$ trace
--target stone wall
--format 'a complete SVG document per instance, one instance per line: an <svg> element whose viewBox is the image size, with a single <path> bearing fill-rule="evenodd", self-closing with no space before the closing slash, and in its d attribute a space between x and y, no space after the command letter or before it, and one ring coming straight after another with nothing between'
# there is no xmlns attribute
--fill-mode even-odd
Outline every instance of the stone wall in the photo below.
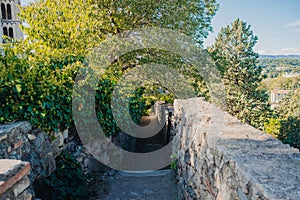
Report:
<svg viewBox="0 0 300 200"><path fill-rule="evenodd" d="M238 199L242 200L251 199L299 199L300 195L300 154L298 150L283 144L279 141L264 133L246 124L240 122L235 118L199 98L184 100L176 100L174 104L175 114L173 124L174 143L173 152L178 156L177 171L182 199L200 199L207 200L211 199L224 200L231 200Z"/></svg>
<svg viewBox="0 0 300 200"><path fill-rule="evenodd" d="M61 151L60 146L62 146L60 136L56 140L50 141L50 140L47 134L39 129L33 129L29 122L18 122L8 125L0 125L0 155L1 167L9 166L10 161L4 159L9 159L25 161L29 162L31 166L31 171L29 176L28 174L28 179L32 184L36 179L49 176L52 172L56 169L55 158ZM32 188L29 189L33 192Z"/></svg>
<svg viewBox="0 0 300 200"><path fill-rule="evenodd" d="M30 183L29 189L25 190L32 194L34 199L35 195L33 188L39 189L40 183L53 172L56 170L56 163L55 158L63 152L73 157L80 165L85 174L94 173L104 173L109 169L102 164L90 154L80 141L76 131L73 127L62 132L53 133L54 137L50 139L48 134L39 129L33 129L29 122L16 122L16 123L4 125L0 125L0 160L1 164L0 167L9 165L8 159L18 161L27 161L31 167L30 173L28 176ZM1 174L0 176L0 188L1 186ZM0 200L4 194L0 194Z"/></svg>
<svg viewBox="0 0 300 200"><path fill-rule="evenodd" d="M0 160L0 200L28 200L32 199L32 195L30 189L29 191L30 181L28 175L29 175L30 169L30 164L27 162L23 162L19 160L10 160L2 159L4 160Z"/></svg>

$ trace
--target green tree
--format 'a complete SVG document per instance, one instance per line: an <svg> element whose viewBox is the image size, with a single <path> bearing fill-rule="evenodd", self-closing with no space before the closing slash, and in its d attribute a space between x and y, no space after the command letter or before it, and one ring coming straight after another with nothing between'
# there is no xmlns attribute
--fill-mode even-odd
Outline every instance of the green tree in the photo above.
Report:
<svg viewBox="0 0 300 200"><path fill-rule="evenodd" d="M72 120L72 110L70 106L72 102L72 91L73 79L77 69L81 64L83 58L75 57L68 57L61 61L52 61L47 65L40 63L34 67L30 65L27 59L15 54L11 48L7 48L5 51L5 56L0 55L0 123L5 123L17 120L25 120L29 121L35 126L43 129L49 133L54 130L55 131L59 129L63 130L69 127Z"/></svg>
<svg viewBox="0 0 300 200"><path fill-rule="evenodd" d="M288 144L296 148L300 149L300 121L299 117L295 117L289 116L289 117L285 119L280 121L280 125L278 137L283 143Z"/></svg>
<svg viewBox="0 0 300 200"><path fill-rule="evenodd" d="M275 78L267 78L262 81L261 88L263 88L269 91L269 93L273 90L277 89L278 90L293 90L300 87L300 75L292 77L287 77L279 76Z"/></svg>
<svg viewBox="0 0 300 200"><path fill-rule="evenodd" d="M178 30L193 37L200 46L211 29L211 19L219 7L215 0L148 0L144 1L130 0L113 1L109 0L59 0L55 1L41 0L20 9L20 18L29 25L21 27L27 36L25 40L18 43L13 47L7 47L10 54L1 58L4 64L3 69L10 69L12 75L8 81L4 75L0 80L5 80L0 86L0 91L6 94L6 90L12 93L1 100L1 113L7 113L1 116L1 122L5 123L17 119L30 121L35 125L43 127L46 123L50 130L67 127L71 122L72 88L78 68L83 66L83 58L89 53L92 48L97 46L106 38L128 30L146 27L158 27ZM135 60L140 59L139 64L148 63L154 60L157 62L181 68L176 60L183 61L168 52L148 49L130 53L113 62L109 69L104 72L99 83L96 98L101 100L101 104L96 106L100 123L104 123L104 128L111 134L118 132L112 114L110 106L112 89L119 79L126 71L137 64ZM138 97L146 95L137 90L132 98L133 106L133 119L138 120L138 115L142 114L141 109L145 109L142 104L145 100ZM27 106L18 107L20 91L23 96L22 104ZM22 72L14 69L22 61ZM15 64L9 65L4 62L11 61L11 57L15 60ZM14 115L9 115L9 112L19 113ZM191 82L196 82L195 78L191 78ZM189 65L179 64L185 68ZM155 57L163 57L160 61ZM189 70L185 70L189 76Z"/></svg>
<svg viewBox="0 0 300 200"><path fill-rule="evenodd" d="M28 24L23 30L27 36L25 43L30 46L28 53L34 53L30 50L34 49L35 57L40 53L43 59L46 54L52 57L60 57L66 55L85 55L92 48L98 45L105 38L125 31L137 28L150 27L154 27L167 28L181 31L186 34L193 36L197 42L201 44L211 30L211 19L217 10L218 6L215 0L190 0L186 1L180 0L147 0L143 1L135 0L122 0L118 1L106 0L58 0L54 1L48 0L44 0L35 3L21 9L20 18Z"/></svg>
<svg viewBox="0 0 300 200"><path fill-rule="evenodd" d="M257 37L253 33L251 26L237 18L235 21L226 27L221 29L214 44L208 49L217 66L223 75L223 81L226 91L226 110L231 114L235 116L242 121L261 129L263 128L263 123L268 115L269 111L268 98L266 92L257 90L262 79L261 72L261 68L257 67L256 66L258 55L253 49L257 41Z"/></svg>

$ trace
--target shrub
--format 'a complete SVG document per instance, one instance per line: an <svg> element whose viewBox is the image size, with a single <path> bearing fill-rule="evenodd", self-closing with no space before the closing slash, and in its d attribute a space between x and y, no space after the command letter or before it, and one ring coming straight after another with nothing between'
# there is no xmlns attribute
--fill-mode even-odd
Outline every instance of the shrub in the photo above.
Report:
<svg viewBox="0 0 300 200"><path fill-rule="evenodd" d="M48 190L53 199L88 199L92 195L91 184L93 180L91 177L84 174L79 164L74 157L72 157L68 152L64 152L60 155L56 159L57 168L55 172L51 174L51 176L43 180Z"/></svg>
<svg viewBox="0 0 300 200"><path fill-rule="evenodd" d="M72 98L74 81L78 70L83 64L84 58L79 56L75 57L71 56L67 56L61 59L52 59L46 64L43 62L35 62L35 64L30 64L28 57L22 57L15 55L12 49L7 48L4 55L0 55L0 93L1 97L0 102L0 123L9 123L18 120L24 120L28 121L34 126L40 128L49 133L54 131L63 130L69 127L72 122ZM96 111L99 123L107 135L113 135L119 132L119 130L112 114L111 105L111 97L113 88L117 82L118 78L122 75L122 71L116 66L111 69L107 69L100 79L97 87L95 99L96 105ZM134 122L138 123L145 110L145 101L142 97L143 92L139 89L130 96L130 113Z"/></svg>
<svg viewBox="0 0 300 200"><path fill-rule="evenodd" d="M285 120L281 120L280 123L280 127L278 137L282 142L290 145L296 148L300 149L300 122L299 118L293 117L289 117Z"/></svg>
<svg viewBox="0 0 300 200"><path fill-rule="evenodd" d="M27 58L18 57L10 49L6 49L5 56L0 56L0 93L1 97L0 102L0 123L8 123L17 120L25 120L29 121L35 126L43 129L49 132L67 128L70 124L72 120L71 107L73 81L76 74L76 71L82 60L82 58L67 57L62 60L52 60L49 65L45 65L42 63L38 63L34 66L30 65Z"/></svg>

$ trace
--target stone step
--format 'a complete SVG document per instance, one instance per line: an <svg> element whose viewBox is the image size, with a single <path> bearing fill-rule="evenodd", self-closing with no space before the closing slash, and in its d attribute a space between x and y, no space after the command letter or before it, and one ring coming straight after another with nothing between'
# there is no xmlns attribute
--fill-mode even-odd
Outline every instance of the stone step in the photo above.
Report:
<svg viewBox="0 0 300 200"><path fill-rule="evenodd" d="M118 172L119 175L123 177L151 177L168 176L173 175L173 171L172 173L171 169L163 169L165 170L148 171L122 171Z"/></svg>
<svg viewBox="0 0 300 200"><path fill-rule="evenodd" d="M175 177L174 173L170 170L159 170L157 171L130 171L118 172L113 176L108 178L107 194L96 199L115 200L155 200L159 199L164 200L178 200L177 190L177 186Z"/></svg>

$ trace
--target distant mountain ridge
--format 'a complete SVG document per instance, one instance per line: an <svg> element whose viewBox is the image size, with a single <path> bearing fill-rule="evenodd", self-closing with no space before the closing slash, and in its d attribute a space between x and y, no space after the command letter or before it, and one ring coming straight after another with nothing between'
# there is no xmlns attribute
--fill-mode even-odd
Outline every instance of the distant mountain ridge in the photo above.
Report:
<svg viewBox="0 0 300 200"><path fill-rule="evenodd" d="M259 55L259 58L263 58L262 59L266 58L273 59L288 58L296 59L300 59L300 55Z"/></svg>

